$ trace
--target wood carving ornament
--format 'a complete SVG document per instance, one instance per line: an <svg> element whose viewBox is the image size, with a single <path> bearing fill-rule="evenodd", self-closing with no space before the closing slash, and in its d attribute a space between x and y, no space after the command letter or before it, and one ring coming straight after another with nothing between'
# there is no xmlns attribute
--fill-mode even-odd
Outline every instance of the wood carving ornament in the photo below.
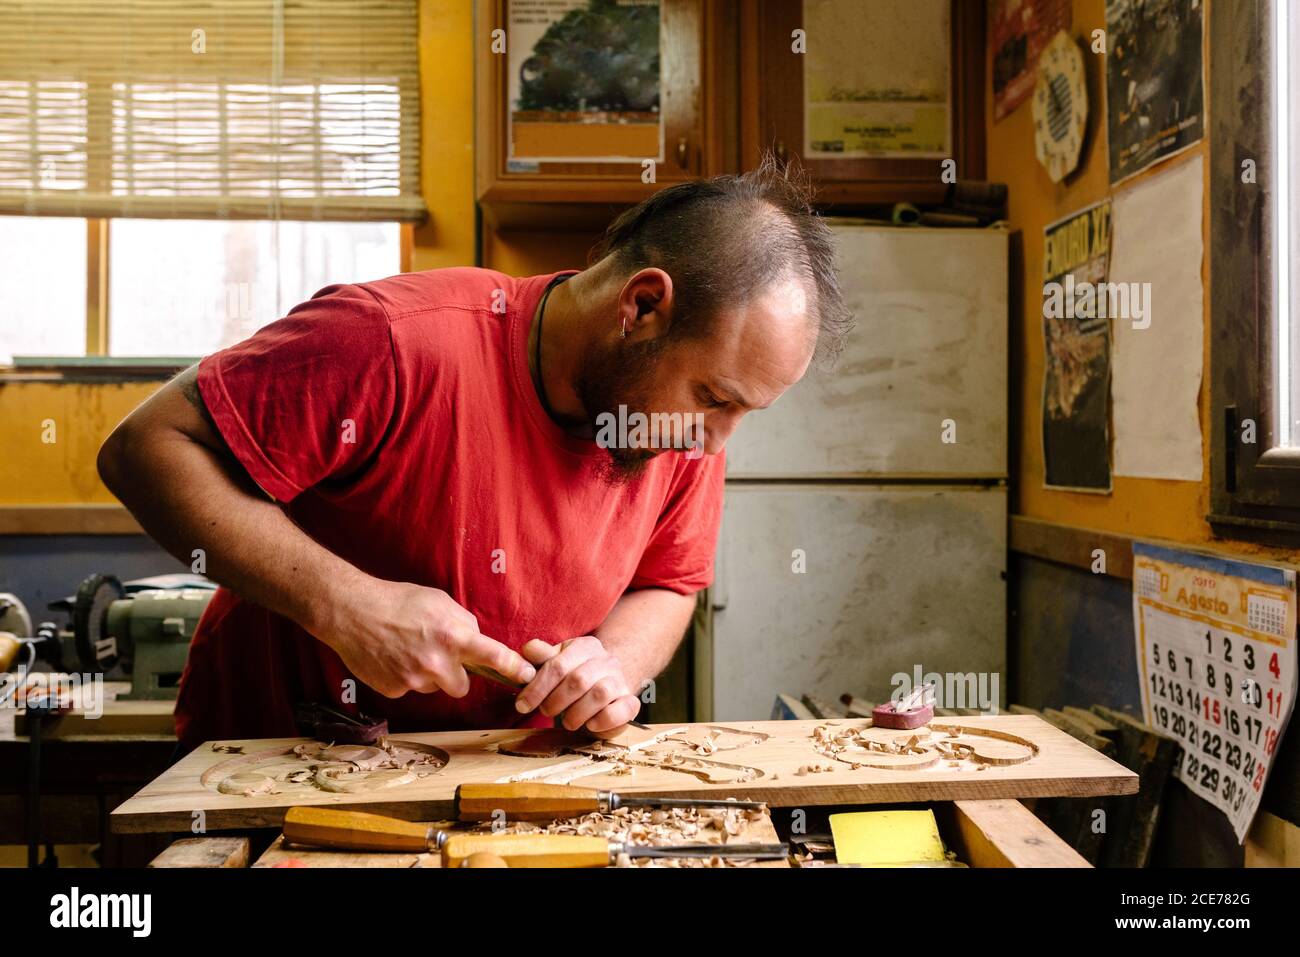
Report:
<svg viewBox="0 0 1300 957"><path fill-rule="evenodd" d="M824 756L849 765L854 769L865 767L889 770L913 770L934 766L945 760L953 768L969 761L977 771L992 766L1010 766L1028 761L1038 754L1039 747L1027 739L1002 731L956 725L934 724L911 731L883 731L868 724L856 727L827 724L813 728L814 749Z"/></svg>

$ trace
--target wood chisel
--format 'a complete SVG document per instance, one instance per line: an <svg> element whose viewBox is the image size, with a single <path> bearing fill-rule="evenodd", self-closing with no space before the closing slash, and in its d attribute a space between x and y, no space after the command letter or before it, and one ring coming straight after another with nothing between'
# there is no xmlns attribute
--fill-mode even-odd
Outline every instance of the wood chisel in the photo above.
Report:
<svg viewBox="0 0 1300 957"><path fill-rule="evenodd" d="M480 860L489 855L500 859L511 867L606 867L616 862L620 853L633 857L674 857L782 860L789 854L787 844L702 844L644 847L611 842L604 838L575 835L451 833L434 824L415 823L368 813L315 807L292 807L286 812L283 829L285 844L320 847L339 850L419 853L440 852L444 867L461 867L477 856Z"/></svg>
<svg viewBox="0 0 1300 957"><path fill-rule="evenodd" d="M419 853L438 850L448 834L437 825L406 821L376 814L319 807L298 806L287 809L283 824L284 842L291 844L344 850Z"/></svg>
<svg viewBox="0 0 1300 957"><path fill-rule="evenodd" d="M629 795L565 785L524 782L515 783L462 784L457 787L455 797L457 818L462 821L491 821L504 812L506 819L524 821L549 821L559 818L573 817L593 812L607 813L622 807L734 808L744 810L761 810L767 806L762 802L720 799L692 799Z"/></svg>
<svg viewBox="0 0 1300 957"><path fill-rule="evenodd" d="M621 853L633 858L680 858L748 860L784 860L790 851L784 843L726 844L699 844L664 846L643 846L613 842L601 837L561 834L487 834L457 833L448 835L440 847L445 867L458 867L475 854L489 854L501 858L512 868L584 868L613 866Z"/></svg>

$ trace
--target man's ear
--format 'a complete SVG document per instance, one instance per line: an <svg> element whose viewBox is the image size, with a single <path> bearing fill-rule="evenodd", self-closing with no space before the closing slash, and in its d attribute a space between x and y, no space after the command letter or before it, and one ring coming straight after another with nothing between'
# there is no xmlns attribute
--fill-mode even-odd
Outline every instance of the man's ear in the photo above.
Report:
<svg viewBox="0 0 1300 957"><path fill-rule="evenodd" d="M637 341L655 339L666 335L671 325L674 297L673 283L668 273L659 268L649 267L639 271L629 278L625 284L619 298L617 320L619 327L614 330L614 335Z"/></svg>

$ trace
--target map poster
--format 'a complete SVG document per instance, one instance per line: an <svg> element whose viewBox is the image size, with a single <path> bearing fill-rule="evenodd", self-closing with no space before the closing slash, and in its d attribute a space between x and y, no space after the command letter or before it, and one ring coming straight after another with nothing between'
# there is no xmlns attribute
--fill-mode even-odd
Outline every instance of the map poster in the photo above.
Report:
<svg viewBox="0 0 1300 957"><path fill-rule="evenodd" d="M1295 571L1135 543L1133 595L1136 644L1144 721L1153 729L1181 743L1172 773L1193 792L1226 813L1240 843L1245 841L1292 710L1296 692L1296 584Z"/></svg>

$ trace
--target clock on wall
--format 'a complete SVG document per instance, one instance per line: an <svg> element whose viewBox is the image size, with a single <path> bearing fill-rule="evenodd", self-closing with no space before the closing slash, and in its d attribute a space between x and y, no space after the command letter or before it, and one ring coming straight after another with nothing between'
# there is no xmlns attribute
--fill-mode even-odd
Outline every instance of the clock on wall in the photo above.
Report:
<svg viewBox="0 0 1300 957"><path fill-rule="evenodd" d="M1032 105L1036 154L1053 182L1059 182L1078 166L1086 124L1088 108L1083 52L1067 31L1059 31L1040 55Z"/></svg>

